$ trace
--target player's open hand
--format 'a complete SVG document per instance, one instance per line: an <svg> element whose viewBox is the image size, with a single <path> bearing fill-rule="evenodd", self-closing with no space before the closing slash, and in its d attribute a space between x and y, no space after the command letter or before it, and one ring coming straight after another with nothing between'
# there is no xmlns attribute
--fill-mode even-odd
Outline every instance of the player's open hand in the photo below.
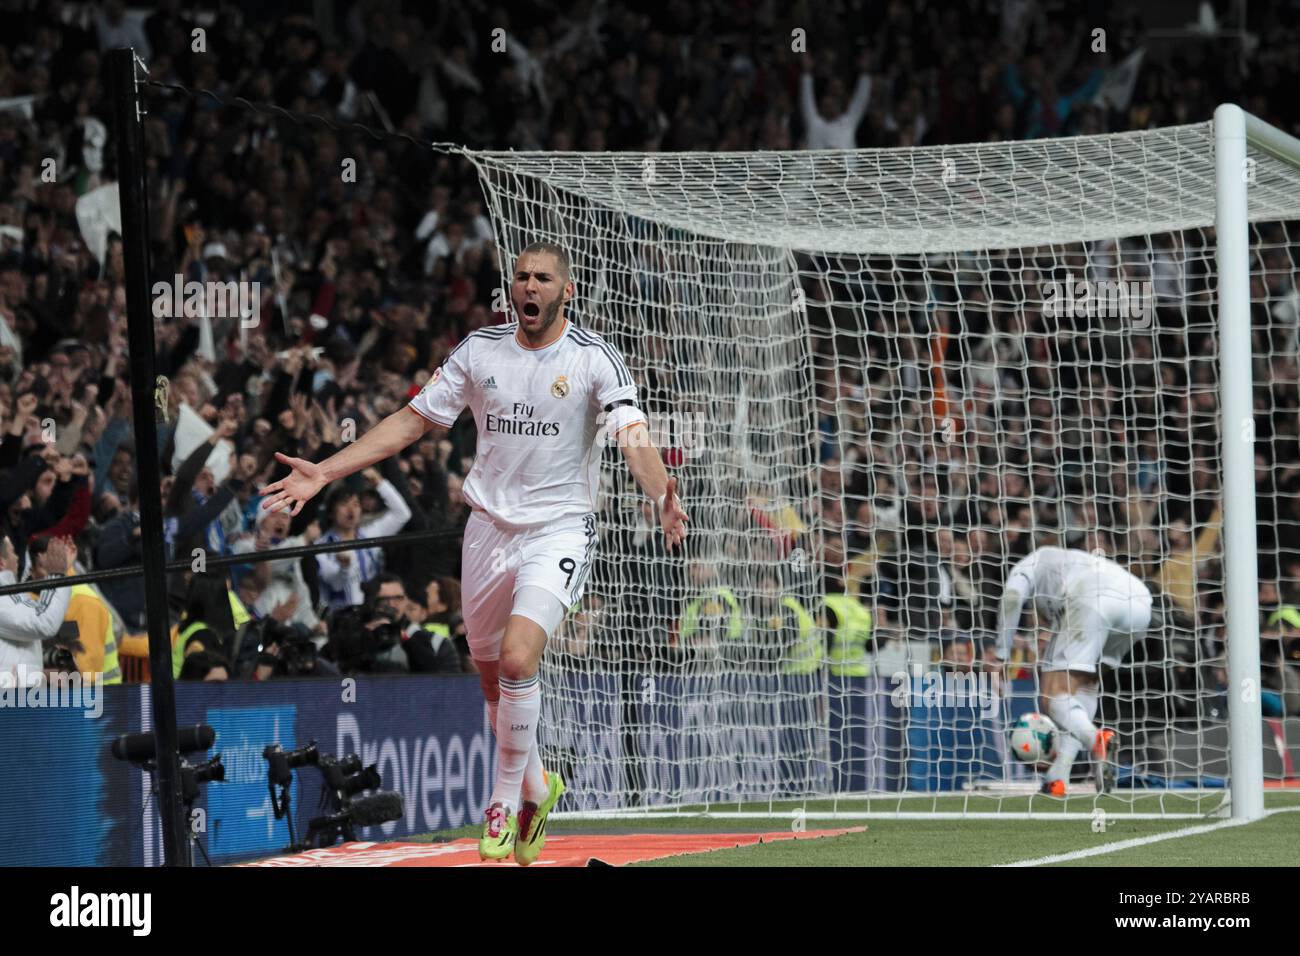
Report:
<svg viewBox="0 0 1300 956"><path fill-rule="evenodd" d="M292 507L291 516L296 516L307 502L327 483L321 473L320 465L305 460L291 457L277 451L275 455L276 460L292 468L292 472L286 477L263 488L260 493L265 497L262 507L276 512Z"/></svg>
<svg viewBox="0 0 1300 956"><path fill-rule="evenodd" d="M664 533L666 547L670 551L684 540L687 534L686 525L689 519L676 492L677 482L676 477L670 477L667 482L666 491L660 511L660 518Z"/></svg>

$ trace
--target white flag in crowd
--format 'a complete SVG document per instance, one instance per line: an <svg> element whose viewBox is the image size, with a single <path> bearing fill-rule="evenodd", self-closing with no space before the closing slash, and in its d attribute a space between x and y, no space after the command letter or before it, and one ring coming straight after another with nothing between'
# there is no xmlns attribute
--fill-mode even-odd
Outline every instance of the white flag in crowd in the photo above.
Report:
<svg viewBox="0 0 1300 956"><path fill-rule="evenodd" d="M173 470L177 469L199 445L207 441L214 430L203 418L186 403L180 402L178 410L178 416L174 439ZM215 481L218 485L225 480L230 470L229 456L234 447L228 440L222 439L216 443L205 464L212 471Z"/></svg>
<svg viewBox="0 0 1300 956"><path fill-rule="evenodd" d="M1101 86L1092 101L1094 106L1109 107L1122 112L1127 110L1132 99L1138 75L1145 53L1145 48L1140 48L1116 66L1107 70Z"/></svg>
<svg viewBox="0 0 1300 956"><path fill-rule="evenodd" d="M114 182L85 193L77 200L75 211L78 225L84 241L102 267L106 258L109 232L122 233L118 183Z"/></svg>

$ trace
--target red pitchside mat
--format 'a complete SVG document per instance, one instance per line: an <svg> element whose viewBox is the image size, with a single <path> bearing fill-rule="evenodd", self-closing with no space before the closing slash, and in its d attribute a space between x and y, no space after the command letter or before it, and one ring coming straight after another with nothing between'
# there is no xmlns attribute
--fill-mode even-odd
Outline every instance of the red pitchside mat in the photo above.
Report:
<svg viewBox="0 0 1300 956"><path fill-rule="evenodd" d="M865 831L865 826L800 832L742 833L723 834L705 833L549 836L542 857L532 867L586 867L593 859L608 865L619 865L680 855L749 846L783 840L829 837ZM270 858L241 865L261 867L302 867L325 866L360 867L459 867L464 866L517 867L513 860L489 862L479 861L477 840L460 839L440 844L358 842L286 856Z"/></svg>

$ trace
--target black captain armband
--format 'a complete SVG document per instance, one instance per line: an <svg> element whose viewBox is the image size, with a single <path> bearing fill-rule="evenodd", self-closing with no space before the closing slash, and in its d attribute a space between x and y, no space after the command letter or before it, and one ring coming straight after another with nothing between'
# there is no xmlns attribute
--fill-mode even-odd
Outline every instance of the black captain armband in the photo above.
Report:
<svg viewBox="0 0 1300 956"><path fill-rule="evenodd" d="M630 406L635 407L636 403L630 399L622 399L609 403L604 407L604 411L608 413L621 406Z"/></svg>

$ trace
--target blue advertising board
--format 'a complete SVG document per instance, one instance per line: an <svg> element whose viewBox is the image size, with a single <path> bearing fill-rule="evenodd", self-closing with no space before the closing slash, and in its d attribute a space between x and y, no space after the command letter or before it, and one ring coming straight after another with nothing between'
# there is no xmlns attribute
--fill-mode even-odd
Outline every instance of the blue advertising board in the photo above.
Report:
<svg viewBox="0 0 1300 956"><path fill-rule="evenodd" d="M377 764L384 788L402 792L406 810L403 819L358 833L363 839L396 838L464 824L475 818L487 800L496 764L486 709L476 677L383 676L344 681L190 682L177 684L177 725L210 724L217 733L211 754L220 752L226 781L206 784L197 803L203 844L215 864L279 853L290 844L288 822L274 818L262 749L274 742L289 750L315 740L323 753L358 755L365 766ZM150 728L148 685L125 685L102 689L102 713L92 719L76 708L0 709L0 865L156 865L162 861L162 845L149 775L110 756L111 741L121 734ZM309 767L298 770L291 798L297 837L304 836L309 819L319 813L321 775Z"/></svg>
<svg viewBox="0 0 1300 956"><path fill-rule="evenodd" d="M826 793L951 790L1003 768L1005 712L994 718L942 702L917 704L881 678L735 674L704 677L648 676L569 670L549 674L541 728L545 756L573 785L560 810L613 808L620 793L634 793L639 804L730 803ZM359 833L361 839L395 839L474 823L488 801L495 769L495 748L477 676L396 675L334 680L177 684L177 725L211 724L217 734L213 748L193 761L221 753L225 782L206 784L196 805L204 849L218 865L282 852L290 843L288 821L274 819L263 749L276 742L288 751L315 741L322 753L358 756L364 766L377 765L385 789L403 794L403 818ZM150 729L152 717L148 684L104 688L96 714L83 709L0 707L0 865L156 865L162 861L161 835L149 775L110 756L109 745L120 734ZM310 766L297 771L290 799L297 838L320 811L321 774ZM1003 705L1010 713L1031 706L1022 695Z"/></svg>

